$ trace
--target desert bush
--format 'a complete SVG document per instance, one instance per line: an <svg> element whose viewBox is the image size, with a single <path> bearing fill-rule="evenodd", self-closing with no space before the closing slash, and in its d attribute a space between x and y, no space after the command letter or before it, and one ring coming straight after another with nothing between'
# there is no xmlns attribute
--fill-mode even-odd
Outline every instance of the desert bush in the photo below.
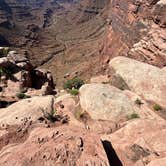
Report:
<svg viewBox="0 0 166 166"><path fill-rule="evenodd" d="M0 49L0 55L6 56L9 52L9 48L5 47L7 48L4 48Z"/></svg>
<svg viewBox="0 0 166 166"><path fill-rule="evenodd" d="M159 111L163 109L162 108L160 105L156 104L153 106L153 108L155 111Z"/></svg>
<svg viewBox="0 0 166 166"><path fill-rule="evenodd" d="M5 75L6 75L10 76L12 73L10 70L3 67L0 67L0 76Z"/></svg>
<svg viewBox="0 0 166 166"><path fill-rule="evenodd" d="M50 113L46 112L43 110L42 110L44 118L45 118L51 122L55 122L57 120L57 116L56 118L55 114L57 111L53 109L52 109Z"/></svg>
<svg viewBox="0 0 166 166"><path fill-rule="evenodd" d="M23 93L17 93L16 96L20 99L24 99L29 98L31 97Z"/></svg>
<svg viewBox="0 0 166 166"><path fill-rule="evenodd" d="M75 78L68 80L65 82L63 87L65 88L63 89L68 89L72 90L73 88L78 90L84 83L85 82L81 79L77 77L73 77Z"/></svg>
<svg viewBox="0 0 166 166"><path fill-rule="evenodd" d="M79 94L79 93L78 89L71 89L73 90L69 90L70 94L75 96Z"/></svg>
<svg viewBox="0 0 166 166"><path fill-rule="evenodd" d="M48 120L49 122L53 123L57 121L59 121L64 124L64 123L68 123L69 119L69 118L66 114L65 116L59 115L57 114L57 110L56 109L52 109L51 112L47 112L43 109L41 107L41 110L43 114L44 119Z"/></svg>
<svg viewBox="0 0 166 166"><path fill-rule="evenodd" d="M3 55L5 56L9 53L9 49L3 49Z"/></svg>
<svg viewBox="0 0 166 166"><path fill-rule="evenodd" d="M127 116L128 121L129 120L139 118L141 117L136 113L132 113L132 114Z"/></svg>

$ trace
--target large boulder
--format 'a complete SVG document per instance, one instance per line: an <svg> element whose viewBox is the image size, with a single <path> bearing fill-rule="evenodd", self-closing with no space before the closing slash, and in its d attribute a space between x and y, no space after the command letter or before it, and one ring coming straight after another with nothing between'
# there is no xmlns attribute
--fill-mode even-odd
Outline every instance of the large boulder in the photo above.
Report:
<svg viewBox="0 0 166 166"><path fill-rule="evenodd" d="M114 73L118 75L123 79L130 89L132 91L145 98L146 100L151 101L160 105L164 107L166 107L166 92L165 94L166 88L166 72L163 70L154 66L143 63L129 58L123 57L117 57L113 59L109 62L110 67L116 72Z"/></svg>
<svg viewBox="0 0 166 166"><path fill-rule="evenodd" d="M0 152L0 165L6 166L13 165L20 165L47 166L55 166L53 165L62 166L67 166L71 165L82 166L88 165L89 166L109 166L108 159L101 142L99 136L93 133L89 133L89 132L80 128L72 126L62 126L55 128L48 128L40 127L36 128L31 132L29 137L24 143L16 144L10 144L4 147Z"/></svg>
<svg viewBox="0 0 166 166"><path fill-rule="evenodd" d="M46 112L51 113L52 109L53 111L54 97L52 96L47 96L43 97L35 97L27 99L24 99L9 106L9 107L1 109L0 112L0 125L6 124L9 125L13 125L20 124L26 120L30 120L34 121L40 118L41 117L43 117L43 111Z"/></svg>
<svg viewBox="0 0 166 166"><path fill-rule="evenodd" d="M55 108L58 115L62 115L61 114L66 116L67 115L69 119L68 123L69 125L73 125L81 128L85 128L92 132L94 132L100 134L106 133L110 133L116 130L121 125L117 125L116 123L104 120L95 120L90 118L87 114L87 113L82 110L79 103L78 99L74 97L69 94L64 94L64 95L57 97L54 102Z"/></svg>
<svg viewBox="0 0 166 166"><path fill-rule="evenodd" d="M107 84L85 84L87 85L83 85L80 89L80 102L82 109L83 109L89 113L92 118L92 119L99 120L99 119L104 120L108 120L117 121L125 119L127 115L131 114L134 112L133 108L132 103L128 97L128 96L123 93L124 92L114 87Z"/></svg>

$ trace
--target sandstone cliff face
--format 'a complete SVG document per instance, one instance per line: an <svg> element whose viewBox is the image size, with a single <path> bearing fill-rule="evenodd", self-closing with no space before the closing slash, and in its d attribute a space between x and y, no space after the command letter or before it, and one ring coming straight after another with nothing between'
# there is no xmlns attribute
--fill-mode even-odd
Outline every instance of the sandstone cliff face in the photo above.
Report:
<svg viewBox="0 0 166 166"><path fill-rule="evenodd" d="M164 66L166 62L165 63L166 54L165 41L166 37L165 22L165 18L166 13L165 8L166 2L161 0L151 1L153 0L141 1L133 1L129 0L124 2L124 1L118 2L120 1L113 0L109 5L108 10L108 17L111 24L109 28L108 35L105 42L103 51L104 59L107 60L112 57L120 55L124 56L128 56L132 58L137 59L141 61L159 66Z"/></svg>

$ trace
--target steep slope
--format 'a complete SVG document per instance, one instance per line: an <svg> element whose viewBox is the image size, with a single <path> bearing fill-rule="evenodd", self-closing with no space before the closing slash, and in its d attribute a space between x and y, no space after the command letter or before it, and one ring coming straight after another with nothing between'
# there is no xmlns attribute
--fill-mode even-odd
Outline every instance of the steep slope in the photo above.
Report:
<svg viewBox="0 0 166 166"><path fill-rule="evenodd" d="M66 75L72 77L76 75L83 77L85 79L89 79L92 75L96 75L105 71L106 70L107 62L112 58L119 55L126 56L161 67L166 65L166 56L165 41L166 37L165 26L165 20L166 16L165 7L165 0L159 0L134 1L130 0L125 1L111 0L105 0L101 1L99 0L61 1L63 0L45 1L42 0L38 1L22 1L18 4L19 0L12 4L10 0L0 2L2 3L1 11L2 15L0 33L3 37L1 43L9 44L9 43L20 50L24 49L28 50L28 56L34 65L44 67L50 70L53 74L58 86L61 86L64 80Z"/></svg>
<svg viewBox="0 0 166 166"><path fill-rule="evenodd" d="M154 0L138 1L134 1L128 0L124 2L124 1L119 2L119 1L114 0L110 3L109 7L109 19L111 23L106 41L104 45L104 49L103 53L105 61L115 56L121 55L126 56L143 61L147 63L153 64L158 66L162 66L166 65L166 60L165 62L166 54L166 46L165 42L166 36L166 32L165 28L166 22L165 20L166 16L166 2L163 0Z"/></svg>
<svg viewBox="0 0 166 166"><path fill-rule="evenodd" d="M30 3L26 3L30 1L23 1L20 3L16 1L12 3L8 0L5 0L6 4L11 8L12 12L11 18L7 19L9 24L13 25L8 27L4 25L0 27L0 33L10 44L19 49L24 49L28 50L30 60L36 65L39 66L44 65L44 67L48 68L54 73L54 77L58 78L57 83L61 84L64 78L63 78L66 73L70 73L73 77L75 72L81 75L89 77L95 70L90 72L97 62L99 65L99 50L101 50L101 44L103 40L106 29L106 21L102 16L102 12L109 1L107 0L101 1L97 0L93 1L88 0L76 1L35 1L35 0ZM88 61L94 61L94 64L87 62ZM96 66L96 71L98 70Z"/></svg>

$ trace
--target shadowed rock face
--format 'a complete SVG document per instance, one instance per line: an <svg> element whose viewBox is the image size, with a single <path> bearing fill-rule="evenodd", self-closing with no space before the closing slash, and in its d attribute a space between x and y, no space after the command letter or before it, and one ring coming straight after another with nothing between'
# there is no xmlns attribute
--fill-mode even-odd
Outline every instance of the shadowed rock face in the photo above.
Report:
<svg viewBox="0 0 166 166"><path fill-rule="evenodd" d="M5 39L6 38L0 35L0 45L3 46L8 46L9 44L9 42Z"/></svg>

